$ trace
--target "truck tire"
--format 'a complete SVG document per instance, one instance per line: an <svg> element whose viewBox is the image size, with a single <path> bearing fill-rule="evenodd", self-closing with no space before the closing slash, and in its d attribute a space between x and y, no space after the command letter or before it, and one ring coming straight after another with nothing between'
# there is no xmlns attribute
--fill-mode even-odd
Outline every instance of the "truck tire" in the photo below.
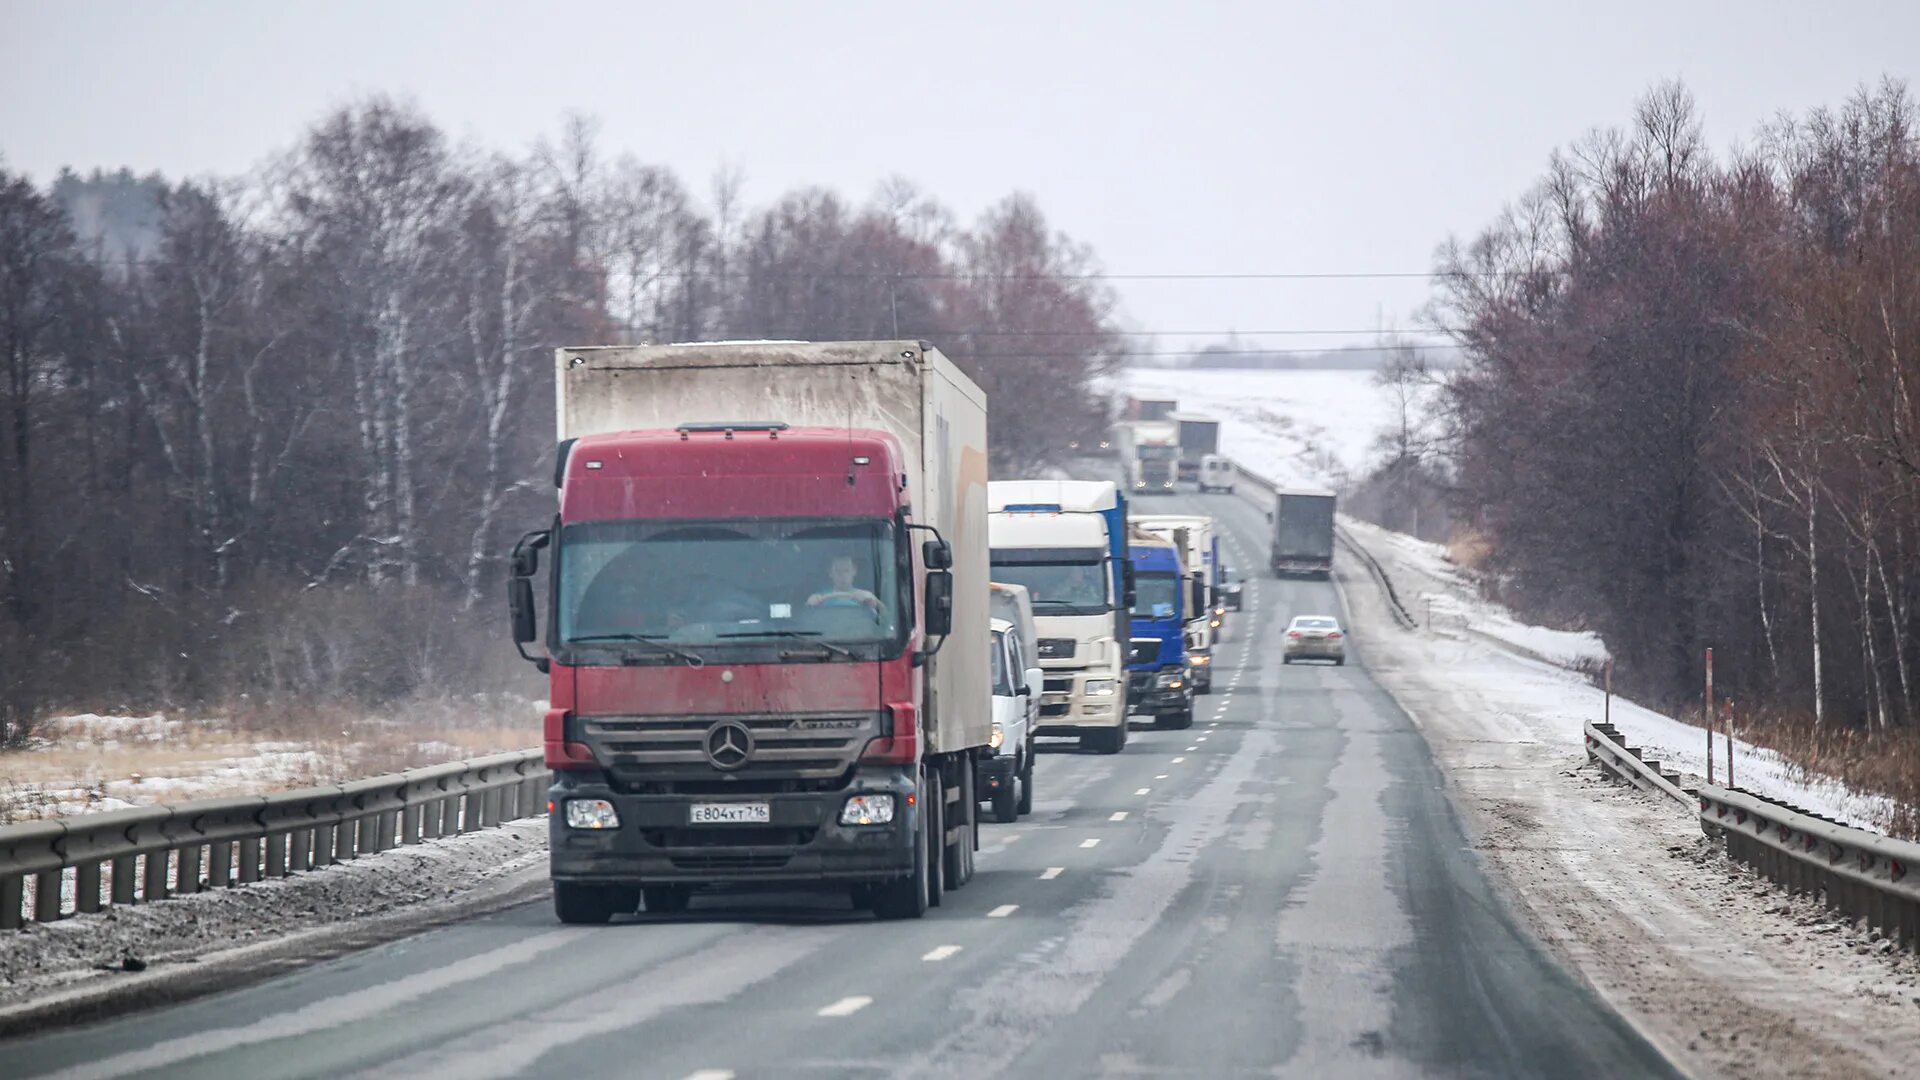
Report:
<svg viewBox="0 0 1920 1080"><path fill-rule="evenodd" d="M915 856L913 871L906 877L872 887L870 905L879 919L917 919L924 916L930 905L930 866L928 856L931 814L923 813L914 846ZM859 905L862 899L856 891L855 904Z"/></svg>
<svg viewBox="0 0 1920 1080"><path fill-rule="evenodd" d="M689 909L691 893L690 887L669 885L643 888L642 893L645 912L656 914L674 914L683 913Z"/></svg>
<svg viewBox="0 0 1920 1080"><path fill-rule="evenodd" d="M1017 768L1005 785L995 791L991 798L991 803L995 821L1000 824L1010 824L1017 821L1019 796L1016 789L1019 785L1022 769Z"/></svg>
<svg viewBox="0 0 1920 1080"><path fill-rule="evenodd" d="M974 832L977 828L979 804L973 785L974 773L970 761L961 771L959 786L961 797L957 803L951 804L960 816L959 828L962 834L946 846L946 864L943 869L943 885L949 891L958 890L970 880L974 843ZM955 823L948 822L949 829Z"/></svg>
<svg viewBox="0 0 1920 1080"><path fill-rule="evenodd" d="M571 925L605 925L621 908L621 891L618 887L575 882L553 881L554 911L560 922Z"/></svg>
<svg viewBox="0 0 1920 1080"><path fill-rule="evenodd" d="M1031 814L1033 807L1033 781L1035 762L1033 750L1030 746L1025 758L1023 767L1018 778L1019 792L1016 814L1023 815Z"/></svg>
<svg viewBox="0 0 1920 1080"><path fill-rule="evenodd" d="M1175 730L1182 730L1191 728L1193 723L1193 711L1190 706L1186 711L1167 715L1157 718L1156 727Z"/></svg>
<svg viewBox="0 0 1920 1080"><path fill-rule="evenodd" d="M1083 737L1083 744L1098 753L1107 754L1115 754L1121 752L1126 745L1128 733L1128 725L1124 722L1117 727Z"/></svg>

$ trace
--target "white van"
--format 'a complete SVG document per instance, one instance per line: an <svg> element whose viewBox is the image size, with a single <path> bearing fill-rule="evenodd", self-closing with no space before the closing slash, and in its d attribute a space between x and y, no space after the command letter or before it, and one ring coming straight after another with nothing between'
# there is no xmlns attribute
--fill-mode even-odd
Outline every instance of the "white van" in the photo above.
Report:
<svg viewBox="0 0 1920 1080"><path fill-rule="evenodd" d="M1032 810L1033 801L1035 735L1038 724L1042 674L1032 653L1036 646L1029 593L1023 586L995 583L992 587L991 617L992 729L989 755L977 758L975 792L980 801L991 805L996 822L1009 823Z"/></svg>
<svg viewBox="0 0 1920 1080"><path fill-rule="evenodd" d="M1235 470L1233 463L1227 457L1217 454L1203 455L1197 479L1200 492L1205 493L1213 491L1231 494L1234 486Z"/></svg>

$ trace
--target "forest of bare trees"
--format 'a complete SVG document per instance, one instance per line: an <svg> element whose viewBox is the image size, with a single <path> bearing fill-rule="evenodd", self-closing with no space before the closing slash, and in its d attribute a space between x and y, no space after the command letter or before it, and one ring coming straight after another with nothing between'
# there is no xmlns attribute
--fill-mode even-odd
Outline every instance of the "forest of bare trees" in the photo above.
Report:
<svg viewBox="0 0 1920 1080"><path fill-rule="evenodd" d="M966 225L904 180L887 180L865 204L817 188L791 192L758 209L743 202L741 177L724 172L700 193L670 171L609 153L585 119L523 154L461 147L414 109L375 98L325 116L257 175L228 181L66 174L45 188L0 167L0 745L21 738L48 708L186 706L321 699L370 703L495 685L510 653L497 624L502 547L551 513L551 350L558 345L728 338L928 338L972 371L992 397L995 468L1018 471L1046 461L1076 433L1103 430L1106 418L1091 382L1119 361L1110 293L1094 279L1091 253L1052 230L1030 197L1011 195Z"/></svg>
<svg viewBox="0 0 1920 1080"><path fill-rule="evenodd" d="M1883 729L1920 724L1920 142L1914 102L1903 84L1889 82L1860 92L1841 107L1778 120L1730 155L1711 152L1693 101L1680 85L1659 86L1642 100L1628 129L1595 132L1554 157L1545 179L1483 233L1441 251L1444 292L1435 320L1455 331L1471 362L1445 389L1452 483L1504 595L1530 614L1598 629L1619 657L1618 679L1660 701L1696 697L1704 648L1716 648L1716 683L1751 710L1815 724Z"/></svg>

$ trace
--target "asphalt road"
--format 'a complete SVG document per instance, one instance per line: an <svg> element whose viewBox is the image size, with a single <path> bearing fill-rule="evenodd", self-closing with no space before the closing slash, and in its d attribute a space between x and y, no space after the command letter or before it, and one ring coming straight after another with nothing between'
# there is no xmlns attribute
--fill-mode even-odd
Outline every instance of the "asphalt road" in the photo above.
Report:
<svg viewBox="0 0 1920 1080"><path fill-rule="evenodd" d="M1265 524L1259 511L1233 497L1188 495L1146 502L1143 513L1203 508L1224 521L1229 566L1248 570L1247 610L1231 617L1214 684L1189 732L1137 730L1120 756L1084 755L1063 745L1039 761L1035 815L1012 826L986 825L977 878L922 921L878 923L834 899L801 895L699 899L686 917L637 916L605 928L563 928L538 904L432 932L248 988L106 1023L0 1044L0 1076L640 1077L1238 1075L1361 1076L1671 1076L1660 1056L1517 929L1471 852L1420 734L1354 658L1346 667L1280 665L1280 632L1291 615L1340 611L1332 585L1260 578Z"/></svg>

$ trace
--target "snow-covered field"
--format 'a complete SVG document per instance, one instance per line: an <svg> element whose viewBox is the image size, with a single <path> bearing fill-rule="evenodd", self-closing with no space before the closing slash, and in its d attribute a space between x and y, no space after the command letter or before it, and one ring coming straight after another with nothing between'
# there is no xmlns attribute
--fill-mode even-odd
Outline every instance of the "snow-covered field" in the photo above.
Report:
<svg viewBox="0 0 1920 1080"><path fill-rule="evenodd" d="M301 723L286 722L279 730L258 731L222 717L112 716L85 713L44 720L29 746L0 754L0 822L115 810L132 806L291 789L466 758L501 750L522 748L537 741L539 702L476 700L403 710L404 718L311 716Z"/></svg>
<svg viewBox="0 0 1920 1080"><path fill-rule="evenodd" d="M1177 399L1180 410L1221 419L1221 451L1255 472L1283 486L1335 486L1364 475L1376 460L1372 445L1383 429L1398 421L1388 392L1374 385L1372 372L1329 370L1268 371L1131 368L1120 376L1119 392Z"/></svg>

